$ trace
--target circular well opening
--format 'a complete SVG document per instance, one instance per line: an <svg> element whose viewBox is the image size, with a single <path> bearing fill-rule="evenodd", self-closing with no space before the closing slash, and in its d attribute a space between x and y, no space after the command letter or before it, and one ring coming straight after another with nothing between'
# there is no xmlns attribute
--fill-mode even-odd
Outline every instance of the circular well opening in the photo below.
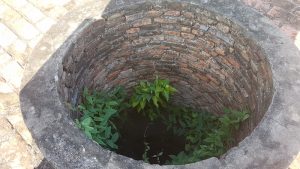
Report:
<svg viewBox="0 0 300 169"><path fill-rule="evenodd" d="M255 42L242 33L243 29L233 22L215 13L193 5L164 3L166 4L159 6L148 4L139 5L134 8L123 9L118 13L112 13L108 15L104 19L95 21L83 30L75 43L63 60L63 70L60 74L59 88L62 99L73 106L77 106L81 99L83 88L86 87L92 90L106 91L120 85L125 87L129 94L141 79L152 81L157 74L160 78L169 79L171 84L179 91L172 98L172 104L202 109L220 116L225 108L238 110L245 109L250 112L250 118L242 124L240 130L234 133L235 144L249 135L259 122L268 108L273 94L272 75L269 64L263 52ZM141 146L129 141L118 153L138 160ZM123 130L128 136L131 132L130 138L135 138L134 134L145 132L137 130L146 124L138 117ZM176 152L183 148L180 140L170 144L170 151ZM153 130L161 131L159 125L155 125ZM76 113L70 113L73 118L78 118ZM162 133L156 133L157 137Z"/></svg>

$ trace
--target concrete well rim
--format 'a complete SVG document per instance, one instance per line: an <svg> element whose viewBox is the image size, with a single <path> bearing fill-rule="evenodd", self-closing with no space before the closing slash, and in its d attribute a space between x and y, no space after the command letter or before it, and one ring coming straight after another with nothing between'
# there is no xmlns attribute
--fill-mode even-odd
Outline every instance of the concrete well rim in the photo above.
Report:
<svg viewBox="0 0 300 169"><path fill-rule="evenodd" d="M284 139L289 139L290 143L300 143L300 138L296 131L300 131L300 127L293 118L298 115L297 109L300 105L295 103L300 97L295 91L299 88L297 84L300 79L295 70L299 70L300 57L299 52L292 42L275 28L268 19L249 8L237 2L228 0L228 7L223 2L215 1L183 1L200 5L206 8L223 15L242 24L245 28L265 50L272 67L274 87L275 91L272 102L264 118L252 134L239 144L239 146L232 149L221 159L213 158L192 164L181 166L165 166L149 165L142 162L133 160L107 151L100 148L94 143L86 139L84 135L77 129L74 126L73 122L67 117L61 116L60 112L64 112L63 103L57 100L49 100L43 101L35 97L51 93L54 97L58 98L55 87L57 76L51 76L52 72L54 75L59 61L58 57L65 54L64 48L71 46L74 39L77 35L76 32L80 32L85 26L93 22L92 20L88 20L80 27L75 32L53 56L57 59L52 59L30 83L35 82L35 86L25 86L21 93L21 104L25 121L46 158L58 168L70 168L71 166L75 168L118 167L122 167L122 162L128 163L129 167L142 168L173 168L182 167L191 168L195 167L214 168L240 168L255 167L266 168L274 166L279 168L284 167L292 160L291 158L300 150L299 145L294 145L283 143ZM68 135L73 135L79 134L80 139L75 140L76 144L83 146L81 148L73 147ZM65 156L73 164L69 165L54 156L55 153ZM121 1L113 1L114 5L118 4L118 10L125 6L131 5L135 3L134 1L117 4ZM45 86L45 82L48 82L44 91L37 91L36 86L41 85ZM36 117L37 111L41 111L41 117L48 119L41 124L40 117ZM60 151L56 145L64 145L69 152ZM44 133L58 131L52 135L51 139ZM71 15L76 15L84 10L74 10ZM49 147L49 141L55 141L54 147ZM239 12L233 14L229 9L238 9ZM27 70L28 77L33 76L29 68ZM55 111L58 113L45 115L44 113ZM263 24L258 28L253 26L253 24ZM254 152L260 150L261 154L257 156ZM279 158L273 155L280 152ZM240 13L242 17L238 18L237 14ZM54 70L51 65L55 65L56 69ZM61 23L67 22L63 18ZM76 159L72 159L72 155L75 155ZM57 137L62 137L63 142ZM32 95L33 90L37 93ZM268 36L268 40L263 38ZM36 54L33 52L32 58ZM278 162L283 163L278 166ZM28 67L33 66L29 63ZM285 75L289 74L292 78ZM250 18L254 20L245 20ZM42 109L48 109L44 112ZM84 154L78 154L79 151ZM264 144L262 140L266 140Z"/></svg>

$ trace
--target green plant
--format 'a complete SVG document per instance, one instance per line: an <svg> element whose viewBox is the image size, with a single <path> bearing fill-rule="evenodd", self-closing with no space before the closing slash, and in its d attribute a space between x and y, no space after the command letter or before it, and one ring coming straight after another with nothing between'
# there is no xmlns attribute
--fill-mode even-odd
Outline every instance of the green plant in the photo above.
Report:
<svg viewBox="0 0 300 169"><path fill-rule="evenodd" d="M145 142L147 134L147 133L149 126L149 124L148 124L145 130L144 135L144 152L142 156L143 161L147 163L150 163L148 155L148 153L150 150L150 145L146 140ZM158 153L152 156L153 159L154 157L159 165L160 162L160 158L163 154L162 150L161 152Z"/></svg>
<svg viewBox="0 0 300 169"><path fill-rule="evenodd" d="M187 137L188 141L192 142L196 139L202 138L205 134L215 127L215 122L216 118L213 114L205 112L199 112L194 110L190 108L179 107L173 106L169 106L166 111L170 113L163 119L163 120L166 125L168 130L172 129L174 134Z"/></svg>
<svg viewBox="0 0 300 169"><path fill-rule="evenodd" d="M156 159L157 163L160 164L160 158L163 154L163 151L161 151L156 154L152 156L152 157Z"/></svg>
<svg viewBox="0 0 300 169"><path fill-rule="evenodd" d="M180 127L186 130L184 133L186 138L186 142L185 151L180 153L176 155L171 155L170 157L172 160L168 163L175 164L181 164L190 163L205 159L211 157L217 157L225 153L226 148L231 140L232 132L239 128L239 124L249 118L249 114L245 111L237 111L226 109L223 116L218 117L213 115L209 115L206 113L199 112L187 111L179 115L179 117L174 121L185 119L194 118L187 121L179 122ZM187 118L186 116L187 112L189 114Z"/></svg>
<svg viewBox="0 0 300 169"><path fill-rule="evenodd" d="M145 141L144 142L145 149L144 152L142 156L144 162L151 163L149 161L148 152L150 149L149 143Z"/></svg>
<svg viewBox="0 0 300 169"><path fill-rule="evenodd" d="M191 163L197 161L197 160L194 156L186 154L184 151L182 151L176 155L169 155L169 156L171 159L171 161L167 161L167 164L178 165L186 164L187 163Z"/></svg>
<svg viewBox="0 0 300 169"><path fill-rule="evenodd" d="M137 109L138 112L141 112L146 116L152 121L156 119L160 116L160 107L165 106L168 101L169 101L170 95L174 93L176 89L170 85L168 80L163 80L156 77L156 78L153 84L147 81L142 81L135 87L135 91L132 96L130 100L130 103L132 107Z"/></svg>
<svg viewBox="0 0 300 169"><path fill-rule="evenodd" d="M226 109L222 116L217 116L210 113L199 111L189 108L176 106L169 104L170 96L177 90L171 86L168 80L160 79L157 76L153 83L146 81L142 81L136 86L128 104L126 94L122 87L118 87L110 92L95 92L91 93L85 88L83 92L82 102L76 109L83 114L80 118L75 120L77 126L85 133L87 137L94 140L100 145L105 148L112 150L118 149L117 142L120 136L117 128L114 122L119 125L126 125L126 118L129 108L134 108L137 112L141 112L147 119L152 124L154 120L162 120L167 130L175 135L185 139L185 145L184 150L175 155L168 155L171 159L167 164L182 164L191 163L211 157L217 157L223 154L232 142L232 133L239 128L240 123L249 118L249 114L245 111L238 111ZM146 162L150 163L150 158L159 164L163 161L162 158L167 155L162 151L150 156L150 143L146 141L146 138L149 122L144 132L144 152L141 158Z"/></svg>
<svg viewBox="0 0 300 169"><path fill-rule="evenodd" d="M83 98L82 103L78 106L78 110L84 114L80 119L75 120L77 125L80 129L84 131L88 138L95 140L98 144L105 148L111 149L113 150L119 147L115 144L119 138L120 134L119 136L118 130L115 125L112 121L112 119L118 117L118 113L129 106L125 103L125 93L123 88L119 87L114 90L110 92L97 92L89 93L88 89L85 88L83 92Z"/></svg>

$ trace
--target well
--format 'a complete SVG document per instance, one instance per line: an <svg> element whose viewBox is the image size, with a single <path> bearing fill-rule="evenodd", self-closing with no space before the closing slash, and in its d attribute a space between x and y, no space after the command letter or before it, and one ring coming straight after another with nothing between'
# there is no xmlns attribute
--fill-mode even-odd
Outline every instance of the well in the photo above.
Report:
<svg viewBox="0 0 300 169"><path fill-rule="evenodd" d="M203 1L150 1L126 2L112 1L107 7L102 19L94 19L85 21L24 88L21 95L22 106L26 122L44 153L51 163L58 168L143 168L160 167L138 161L104 150L95 143L85 137L83 133L76 128L72 119L76 118L76 114L69 110L70 106L76 106L80 100L83 87L100 90L108 90L118 85L125 86L129 92L138 81L154 79L156 75L170 80L178 91L171 102L175 104L200 108L216 114L221 114L225 107L235 109L246 109L250 111L250 118L235 135L237 143L242 140L239 146L232 149L220 159L212 158L198 163L181 166L165 166L161 168L211 168L252 168L256 165L262 168L280 164L285 165L287 161L282 162L292 154L274 158L270 158L269 154L284 151L280 139L272 135L280 132L282 123L276 123L284 109L290 108L277 102L271 104L273 95L275 90L275 101L288 101L278 95L287 84L294 85L286 74L292 75L287 68L282 68L280 64L287 62L292 58L299 63L299 57L289 57L297 54L290 50L282 59L282 51L291 44L277 33L277 29L268 24L266 18L236 2L221 3L217 1L211 2ZM260 155L254 155L256 151L260 151ZM294 90L290 86L287 90Z"/></svg>

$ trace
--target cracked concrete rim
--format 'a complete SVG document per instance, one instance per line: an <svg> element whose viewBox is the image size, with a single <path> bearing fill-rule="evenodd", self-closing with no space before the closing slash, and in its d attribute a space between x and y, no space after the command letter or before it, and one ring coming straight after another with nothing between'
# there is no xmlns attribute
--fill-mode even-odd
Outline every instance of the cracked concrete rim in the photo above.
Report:
<svg viewBox="0 0 300 169"><path fill-rule="evenodd" d="M20 95L22 112L26 123L43 154L56 168L215 168L286 168L300 150L300 117L299 113L300 105L300 64L300 53L290 40L275 27L271 23L268 19L250 8L233 0L192 0L180 1L198 5L227 18L244 28L243 33L255 41L264 51L272 67L273 81L275 90L272 102L263 119L252 133L237 146L229 150L221 159L213 158L195 163L181 166L161 166L148 164L115 154L101 148L95 143L88 139L74 126L74 122L68 117L62 102L58 99L57 84L57 73L60 68L61 59L68 51L66 50L74 41L82 30L96 19L101 18L101 10L108 14L128 6L145 3L160 3L160 0L140 0L128 1L117 0L109 2L108 6L103 5L109 1L88 4L71 12L64 17L54 26L50 30L39 43L34 50L30 58L31 61L26 69L23 84L26 84ZM59 49L49 47L63 41L72 30L70 26L77 24L82 23L63 44ZM38 67L42 68L37 72Z"/></svg>

